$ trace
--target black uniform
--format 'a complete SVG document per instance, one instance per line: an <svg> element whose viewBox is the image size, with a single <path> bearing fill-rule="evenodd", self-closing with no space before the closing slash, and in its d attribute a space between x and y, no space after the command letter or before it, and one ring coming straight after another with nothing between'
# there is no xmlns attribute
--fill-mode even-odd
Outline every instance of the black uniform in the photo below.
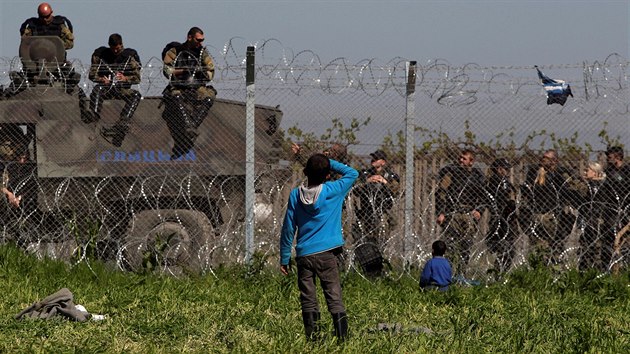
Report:
<svg viewBox="0 0 630 354"><path fill-rule="evenodd" d="M486 184L484 175L479 168L467 168L453 163L441 169L439 173L439 184L435 199L436 209L436 215L444 214L446 218L442 226L443 233L442 237L449 247L453 247L455 256L460 256L456 261L461 261L460 271L468 262L475 236L478 232L478 221L470 213L477 210L481 215L486 208L488 200L485 188Z"/></svg>
<svg viewBox="0 0 630 354"><path fill-rule="evenodd" d="M37 17L32 17L23 22L20 28L20 35L22 36L26 35L39 36L56 36L61 38L64 43L65 49L71 49L74 44L73 27L71 22L64 16L55 15L50 23L46 23Z"/></svg>
<svg viewBox="0 0 630 354"><path fill-rule="evenodd" d="M378 235L379 226L383 217L388 211L392 209L394 201L394 192L391 187L398 184L401 181L398 175L385 167L381 174L388 182L387 184L366 182L367 178L377 174L375 168L370 168L362 170L359 176L359 180L363 183L354 188L354 194L358 197L357 210L356 209L357 218L360 223L361 235L375 239Z"/></svg>
<svg viewBox="0 0 630 354"><path fill-rule="evenodd" d="M23 71L10 71L11 83L9 88L5 94L7 96L11 96L23 91L26 87L43 83L48 85L51 77L63 82L67 93L72 93L77 85L80 81L81 75L72 68L72 64L66 61L67 52L63 58L57 58L59 63L48 63L48 68L47 72L42 71L36 54L29 61L31 65L27 65L23 62ZM55 36L60 38L63 43L65 51L74 47L74 37L72 24L65 16L53 16L52 22L48 23L38 18L34 17L30 18L23 22L20 28L20 35L24 37L33 36ZM55 65L54 69L50 68L50 65ZM32 63L38 63L34 68ZM31 55L39 51L35 50Z"/></svg>
<svg viewBox="0 0 630 354"><path fill-rule="evenodd" d="M496 264L499 271L506 271L511 265L515 251L513 246L517 236L518 224L516 214L516 203L514 197L516 192L515 188L506 177L495 174L488 179L487 190L488 194L490 215L489 230L486 239L488 247L491 252L495 253L497 260Z"/></svg>
<svg viewBox="0 0 630 354"><path fill-rule="evenodd" d="M87 123L99 119L104 99L122 99L126 103L120 115L120 120L111 128L102 129L102 135L116 146L121 146L123 140L129 129L129 124L141 99L141 94L136 90L131 88L132 85L140 83L140 76L141 62L138 53L130 48L125 48L117 55L108 47L103 46L96 49L92 55L92 63L89 76L91 81L98 82L94 87L90 96L90 115L83 111L82 118ZM126 76L128 81L113 82L118 71ZM99 82L101 77L110 77L111 82L107 85Z"/></svg>
<svg viewBox="0 0 630 354"><path fill-rule="evenodd" d="M379 174L374 168L370 167L361 171L359 176L360 184L355 187L353 191L355 203L357 222L353 225L352 232L354 242L361 243L355 250L355 255L365 274L369 276L378 276L382 274L385 261L382 254L381 248L383 241L382 234L391 229L394 225L393 219L389 213L394 204L396 190L400 181L399 176L385 166ZM378 174L387 179L387 184L375 182L367 182L367 178Z"/></svg>
<svg viewBox="0 0 630 354"><path fill-rule="evenodd" d="M603 261L608 267L613 259L613 246L616 235L620 230L630 222L630 165L624 163L619 169L614 166L608 166L605 171L606 173L606 178L602 186L600 198L602 202L602 216L603 222L602 229L602 255Z"/></svg>
<svg viewBox="0 0 630 354"><path fill-rule="evenodd" d="M602 181L593 180L584 182L584 190L579 193L580 202L577 208L578 212L578 226L581 232L580 239L580 251L579 268L583 270L594 266L603 271L606 269L609 256L603 256L602 253L605 248L601 243L601 239L603 228L603 213L604 207L603 200L605 194Z"/></svg>
<svg viewBox="0 0 630 354"><path fill-rule="evenodd" d="M198 134L197 130L204 120L213 104L217 91L209 83L213 78L215 69L213 60L204 46L195 48L186 43L171 42L164 48L162 55L164 63L163 72L170 82L163 92L163 98L166 105L162 115L166 122L173 137L174 143L172 154L172 159L176 159L185 154L193 147ZM183 69L184 73L176 75L173 73Z"/></svg>
<svg viewBox="0 0 630 354"><path fill-rule="evenodd" d="M575 180L570 170L559 166L553 170L546 170L541 174L542 166L532 166L528 171L524 184L521 189L524 206L521 210L522 224L530 235L531 241L537 244L545 253L551 252L545 255L546 261L553 259L557 261L564 249L564 243L566 238L570 233L576 220L575 216L569 212L568 207L577 205L578 201L574 200L572 191L572 184Z"/></svg>

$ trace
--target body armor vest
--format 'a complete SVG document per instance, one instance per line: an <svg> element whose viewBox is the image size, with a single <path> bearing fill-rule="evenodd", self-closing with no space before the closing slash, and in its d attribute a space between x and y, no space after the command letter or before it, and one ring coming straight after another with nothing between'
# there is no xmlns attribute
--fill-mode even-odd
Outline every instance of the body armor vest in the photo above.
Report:
<svg viewBox="0 0 630 354"><path fill-rule="evenodd" d="M184 44L183 44L176 47L177 58L175 62L175 67L178 68L187 69L187 74L177 82L180 83L195 86L203 86L207 81L204 70L205 68L202 58L203 51L205 50L205 47L193 48L189 48Z"/></svg>
<svg viewBox="0 0 630 354"><path fill-rule="evenodd" d="M98 76L109 76L111 73L120 72L127 76L135 74L134 69L130 64L132 57L138 64L138 70L141 65L140 59L138 54L134 49L126 48L118 55L115 55L111 49L103 46L95 50L93 56L97 56L101 61L101 66L98 72Z"/></svg>
<svg viewBox="0 0 630 354"><path fill-rule="evenodd" d="M63 16L54 16L52 21L50 24L46 24L38 18L33 17L25 21L22 25L19 32L23 35L27 28L31 30L33 36L61 36L61 27L65 24L72 33L72 25L68 19Z"/></svg>

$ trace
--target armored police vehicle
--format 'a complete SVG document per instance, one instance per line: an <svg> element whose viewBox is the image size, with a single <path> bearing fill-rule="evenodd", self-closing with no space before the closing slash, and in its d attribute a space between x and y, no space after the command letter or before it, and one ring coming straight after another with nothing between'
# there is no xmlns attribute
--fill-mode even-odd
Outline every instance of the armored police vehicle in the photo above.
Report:
<svg viewBox="0 0 630 354"><path fill-rule="evenodd" d="M194 270L199 270L209 250L225 225L243 221L245 159L246 109L244 102L217 99L206 118L198 128L194 144L183 153L173 154L177 129L165 114L161 97L143 97L131 121L130 129L120 146L115 146L100 133L103 127L114 125L125 102L118 100L106 100L99 121L87 122L81 119L80 106L88 100L79 94L79 87L68 87L64 79L71 69L59 64L64 62L65 54L62 42L58 37L26 37L19 48L23 71L10 76L20 84L5 88L0 101L0 139L5 185L21 198L20 208L7 206L2 219L6 230L15 234L18 241L24 244L60 243L74 240L73 256L90 251L104 257L122 259L128 267L135 269L150 261L180 263ZM277 107L255 106L255 157L260 166L274 165L279 159L281 148L281 136L278 129L283 114Z"/></svg>

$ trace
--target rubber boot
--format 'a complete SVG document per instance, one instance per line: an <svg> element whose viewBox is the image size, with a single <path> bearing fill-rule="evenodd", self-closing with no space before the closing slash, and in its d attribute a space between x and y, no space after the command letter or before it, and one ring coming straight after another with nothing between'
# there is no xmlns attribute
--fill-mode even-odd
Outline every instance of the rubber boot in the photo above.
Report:
<svg viewBox="0 0 630 354"><path fill-rule="evenodd" d="M343 342L348 336L348 326L347 317L346 313L340 313L332 314L333 324L335 335L338 339L338 340Z"/></svg>
<svg viewBox="0 0 630 354"><path fill-rule="evenodd" d="M305 333L307 340L312 341L316 340L320 331L319 321L321 317L319 312L303 312L302 314L305 331Z"/></svg>
<svg viewBox="0 0 630 354"><path fill-rule="evenodd" d="M124 139L129 130L128 125L124 122L120 121L111 127L107 128L102 128L100 132L102 137L113 145L117 147L121 146Z"/></svg>

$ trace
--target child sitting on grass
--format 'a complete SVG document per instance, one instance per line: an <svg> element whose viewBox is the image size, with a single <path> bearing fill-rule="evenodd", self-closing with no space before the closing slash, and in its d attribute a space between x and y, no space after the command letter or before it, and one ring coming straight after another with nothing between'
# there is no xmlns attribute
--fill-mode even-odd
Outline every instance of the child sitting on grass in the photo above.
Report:
<svg viewBox="0 0 630 354"><path fill-rule="evenodd" d="M446 291L451 283L452 281L452 271L448 260L444 257L447 247L444 241L439 240L432 243L432 256L434 257L427 262L422 272L420 279L420 287L423 289L437 289L441 291Z"/></svg>

